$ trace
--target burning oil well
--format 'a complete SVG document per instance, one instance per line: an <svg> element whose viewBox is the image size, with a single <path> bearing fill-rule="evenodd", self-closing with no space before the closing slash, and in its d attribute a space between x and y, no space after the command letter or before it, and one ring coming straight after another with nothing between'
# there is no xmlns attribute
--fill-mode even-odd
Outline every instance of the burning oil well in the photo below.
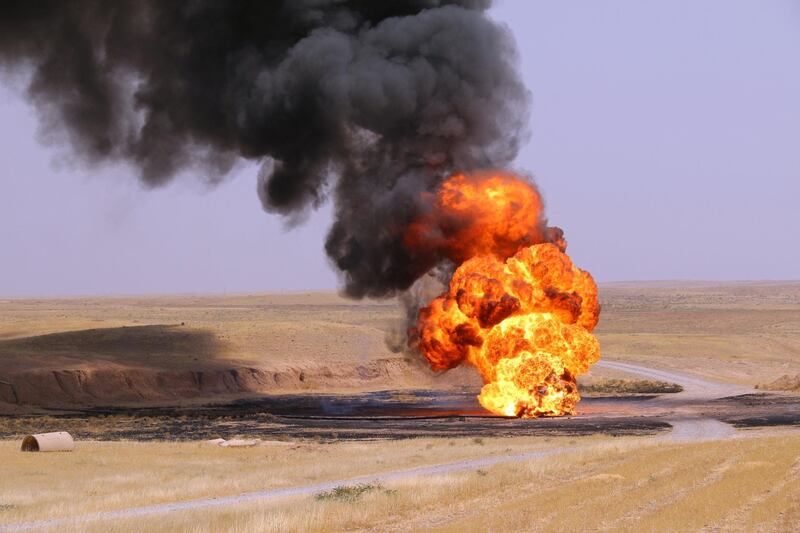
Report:
<svg viewBox="0 0 800 533"><path fill-rule="evenodd" d="M529 417L574 414L579 397L575 378L599 359L599 344L591 333L599 318L597 287L589 274L575 267L565 253L566 243L560 230L546 226L542 213L542 203L534 186L512 175L495 173L469 176L457 175L445 181L436 195L431 212L409 228L409 246L438 246L449 251L458 266L451 278L448 291L419 311L418 327L412 330L412 343L418 346L435 370L446 370L466 361L478 368L485 383L478 400L486 409L500 415Z"/></svg>
<svg viewBox="0 0 800 533"><path fill-rule="evenodd" d="M69 144L78 158L89 164L110 160L133 164L144 184L155 188L185 170L201 174L212 182L222 180L241 157L261 163L257 189L265 209L298 223L307 211L330 199L336 218L324 247L341 274L345 295L382 298L401 294L427 273L436 270L450 289L431 302L423 302L408 341L422 352L436 371L468 362L476 366L486 382L479 400L494 413L523 416L571 414L579 397L574 379L600 356L591 332L599 317L596 288L590 276L571 265L561 231L547 226L540 196L530 181L506 170L526 137L529 96L518 75L515 45L509 31L488 16L489 0L278 0L266 1L74 0L8 1L0 4L0 63L6 72L18 71L29 77L27 92L51 138Z"/></svg>

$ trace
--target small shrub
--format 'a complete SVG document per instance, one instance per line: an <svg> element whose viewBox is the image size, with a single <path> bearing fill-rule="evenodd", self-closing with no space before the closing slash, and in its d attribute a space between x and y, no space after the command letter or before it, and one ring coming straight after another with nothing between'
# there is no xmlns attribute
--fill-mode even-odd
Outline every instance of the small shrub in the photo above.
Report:
<svg viewBox="0 0 800 533"><path fill-rule="evenodd" d="M482 445L484 444L484 440L481 438L473 438L472 441L475 444Z"/></svg>
<svg viewBox="0 0 800 533"><path fill-rule="evenodd" d="M369 492L381 489L381 485L365 483L348 486L338 486L328 491L320 492L315 495L315 499L319 501L335 501L354 502L358 500L365 494Z"/></svg>
<svg viewBox="0 0 800 533"><path fill-rule="evenodd" d="M16 505L12 504L10 504L0 503L0 512L12 510L16 508Z"/></svg>

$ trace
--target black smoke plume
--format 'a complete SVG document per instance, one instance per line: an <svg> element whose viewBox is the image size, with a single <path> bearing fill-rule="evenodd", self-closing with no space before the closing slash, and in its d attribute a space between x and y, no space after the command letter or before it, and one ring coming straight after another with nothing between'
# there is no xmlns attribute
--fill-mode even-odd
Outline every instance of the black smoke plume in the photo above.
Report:
<svg viewBox="0 0 800 533"><path fill-rule="evenodd" d="M84 162L115 161L133 163L145 185L159 186L183 171L201 172L213 181L223 178L241 157L262 162L257 189L266 210L294 218L332 197L336 220L326 241L326 252L342 273L345 292L352 296L384 297L406 288L441 261L439 257L417 255L403 246L403 230L422 208L419 193L434 189L450 172L503 166L513 160L526 129L528 94L515 71L516 51L510 32L487 17L488 0L7 0L0 2L0 68L31 73L27 96L39 112L43 130L57 134Z"/></svg>

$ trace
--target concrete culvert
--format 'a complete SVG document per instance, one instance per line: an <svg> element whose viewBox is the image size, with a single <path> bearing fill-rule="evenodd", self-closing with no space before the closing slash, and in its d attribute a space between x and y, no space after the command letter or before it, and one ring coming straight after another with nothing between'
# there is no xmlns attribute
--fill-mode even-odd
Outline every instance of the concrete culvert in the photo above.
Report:
<svg viewBox="0 0 800 533"><path fill-rule="evenodd" d="M63 432L55 432L30 435L25 437L22 442L21 451L26 452L33 452L70 451L74 451L74 441L70 433Z"/></svg>

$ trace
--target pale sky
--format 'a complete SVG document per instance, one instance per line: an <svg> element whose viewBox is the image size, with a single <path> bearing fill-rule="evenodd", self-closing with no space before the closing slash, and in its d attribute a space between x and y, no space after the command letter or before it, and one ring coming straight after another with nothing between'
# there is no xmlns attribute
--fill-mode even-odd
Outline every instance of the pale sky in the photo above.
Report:
<svg viewBox="0 0 800 533"><path fill-rule="evenodd" d="M558 2L531 0L505 0L492 10L492 17L507 24L518 39L523 77L534 97L530 141L517 159L517 168L534 175L545 197L551 223L564 227L575 264L592 272L599 281L675 279L748 280L800 278L800 72L800 4L794 0L623 0ZM0 88L0 296L29 296L205 292L289 291L337 288L337 277L323 253L323 242L330 219L329 205L314 213L303 226L287 231L278 217L262 212L255 190L256 168L245 163L227 182L210 190L187 175L162 190L142 190L128 169L113 166L88 170L64 162L64 149L39 144L35 116L16 88Z"/></svg>

